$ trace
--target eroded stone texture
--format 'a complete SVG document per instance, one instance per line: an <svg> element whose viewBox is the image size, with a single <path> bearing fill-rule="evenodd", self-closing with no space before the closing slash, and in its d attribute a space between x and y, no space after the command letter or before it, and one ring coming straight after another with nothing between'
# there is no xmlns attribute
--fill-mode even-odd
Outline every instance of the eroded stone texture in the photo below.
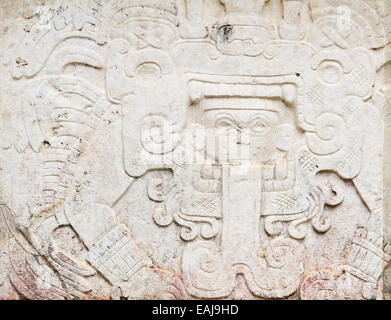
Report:
<svg viewBox="0 0 391 320"><path fill-rule="evenodd" d="M0 0L0 60L1 64L0 93L0 299L390 299L391 277L386 267L390 259L390 179L387 163L390 158L390 68L391 12L388 0L128 0L114 1L33 0Z"/></svg>

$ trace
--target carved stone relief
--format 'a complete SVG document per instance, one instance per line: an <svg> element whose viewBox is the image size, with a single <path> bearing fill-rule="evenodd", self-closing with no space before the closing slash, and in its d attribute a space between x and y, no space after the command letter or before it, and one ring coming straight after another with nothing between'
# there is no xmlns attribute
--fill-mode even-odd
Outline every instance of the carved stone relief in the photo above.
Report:
<svg viewBox="0 0 391 320"><path fill-rule="evenodd" d="M0 0L0 16L4 22L0 31L0 299L390 299L391 222L389 153L391 89L391 8L385 0L89 0Z"/></svg>

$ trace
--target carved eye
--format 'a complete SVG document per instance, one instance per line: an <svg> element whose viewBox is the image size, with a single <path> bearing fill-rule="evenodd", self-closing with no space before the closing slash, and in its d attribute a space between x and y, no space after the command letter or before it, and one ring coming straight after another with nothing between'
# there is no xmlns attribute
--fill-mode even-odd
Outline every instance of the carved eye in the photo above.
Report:
<svg viewBox="0 0 391 320"><path fill-rule="evenodd" d="M256 116L252 118L249 122L249 127L251 131L255 134L260 135L258 134L263 134L269 129L270 125L269 120L265 117L261 115L256 115Z"/></svg>
<svg viewBox="0 0 391 320"><path fill-rule="evenodd" d="M236 123L235 121L230 115L226 114L219 114L217 118L215 124L215 128L220 129L224 129L228 130L231 129L236 128Z"/></svg>
<svg viewBox="0 0 391 320"><path fill-rule="evenodd" d="M156 63L150 62L145 62L138 66L136 70L136 75L139 80L143 80L147 82L153 82L157 80L161 77L161 71L160 67Z"/></svg>

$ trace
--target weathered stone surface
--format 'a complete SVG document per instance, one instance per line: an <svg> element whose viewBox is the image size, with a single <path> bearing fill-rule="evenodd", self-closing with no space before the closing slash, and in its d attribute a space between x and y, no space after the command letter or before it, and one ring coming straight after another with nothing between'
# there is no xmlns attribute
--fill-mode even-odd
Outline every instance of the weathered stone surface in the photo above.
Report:
<svg viewBox="0 0 391 320"><path fill-rule="evenodd" d="M391 270L386 269L391 257L391 197L391 142L391 68L391 8L388 0L105 0L84 1L60 0L0 0L0 225L0 299L391 299Z"/></svg>

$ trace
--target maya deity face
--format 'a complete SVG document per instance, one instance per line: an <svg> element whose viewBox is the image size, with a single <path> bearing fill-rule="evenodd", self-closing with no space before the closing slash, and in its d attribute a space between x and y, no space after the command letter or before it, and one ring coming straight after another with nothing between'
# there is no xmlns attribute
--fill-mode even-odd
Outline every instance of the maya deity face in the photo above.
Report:
<svg viewBox="0 0 391 320"><path fill-rule="evenodd" d="M241 162L265 163L283 158L287 151L291 148L299 133L295 125L293 109L280 100L276 100L260 98L220 98L203 101L203 112L201 122L207 129L206 147L208 156L219 164Z"/></svg>

